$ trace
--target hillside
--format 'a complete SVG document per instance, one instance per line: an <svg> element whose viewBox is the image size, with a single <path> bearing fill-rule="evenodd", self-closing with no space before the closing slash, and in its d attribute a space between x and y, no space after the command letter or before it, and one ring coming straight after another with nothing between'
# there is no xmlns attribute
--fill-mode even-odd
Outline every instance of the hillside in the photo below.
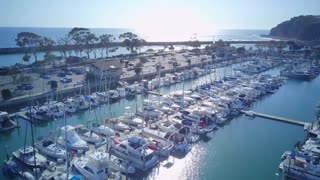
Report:
<svg viewBox="0 0 320 180"><path fill-rule="evenodd" d="M269 35L273 37L283 38L294 39L309 41L312 40L320 40L320 16L306 15L308 16L300 16L292 18L289 20L281 23L275 27L271 29L270 33Z"/></svg>

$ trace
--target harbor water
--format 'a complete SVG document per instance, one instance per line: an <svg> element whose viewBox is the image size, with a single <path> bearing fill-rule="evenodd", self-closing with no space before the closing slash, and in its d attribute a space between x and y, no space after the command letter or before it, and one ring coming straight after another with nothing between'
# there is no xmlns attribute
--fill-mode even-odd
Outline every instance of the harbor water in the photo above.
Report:
<svg viewBox="0 0 320 180"><path fill-rule="evenodd" d="M232 120L226 125L194 145L191 151L186 157L179 159L170 157L155 168L148 172L132 178L137 179L145 178L150 179L218 179L231 180L236 179L257 180L255 179L263 180L280 179L281 177L277 176L280 157L285 150L292 149L295 143L304 138L304 132L302 127L296 126L259 118L253 118L245 116L240 116ZM297 81L287 80L285 84L275 93L264 97L256 102L252 106L252 110L264 113L293 119L308 122L314 121L316 114L316 105L320 97L320 78L318 77L310 81ZM80 112L67 117L67 123L73 125L81 123L85 125L90 121L101 120L109 117L122 115L126 106L130 106L133 111L137 108L141 106L142 98L140 95L130 99L123 99L108 106L104 105L90 111ZM7 145L9 153L19 148L23 147L27 128L27 144L31 144L30 124L20 118L19 122L21 128L0 135L0 160L4 161L7 158L5 148ZM35 137L44 136L49 134L64 124L63 118L40 125L35 126ZM169 87L161 88L160 92L164 94L175 90L188 89L197 84L210 79L208 75L196 81L190 81ZM216 76L211 75L211 78L219 78L219 76L232 75L232 67L217 69ZM267 73L276 74L280 71L277 68ZM6 179L1 172L0 179Z"/></svg>

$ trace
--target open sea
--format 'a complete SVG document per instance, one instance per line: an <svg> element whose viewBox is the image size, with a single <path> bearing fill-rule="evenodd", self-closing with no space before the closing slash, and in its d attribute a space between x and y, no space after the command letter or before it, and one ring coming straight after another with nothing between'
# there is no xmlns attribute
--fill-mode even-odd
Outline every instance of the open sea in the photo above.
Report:
<svg viewBox="0 0 320 180"><path fill-rule="evenodd" d="M184 34L183 32L174 35L170 35L170 39L165 36L154 36L146 34L140 33L133 29L127 29L105 28L92 28L91 31L97 36L107 33L115 35L114 37L118 38L120 34L128 31L133 32L137 34L142 38L149 42L156 41L188 41L191 37L195 37L199 40L204 41L210 41L222 39L223 40L256 40L258 41L269 40L270 38L261 37L261 35L269 34L269 30L218 30L211 33L213 34L203 34L199 33L195 35L193 34ZM16 37L19 32L32 32L42 36L48 37L56 41L57 40L64 37L72 28L39 28L7 27L0 27L0 48L17 47L15 41ZM0 55L0 67L13 65L17 63L23 63L22 58L24 54L14 54L10 55ZM122 54L126 54L129 52L124 48L120 48L114 53L110 54L110 56ZM150 47L151 46L142 48L142 52L149 48L158 49L164 49L160 46L156 46ZM39 61L43 58L44 53L39 53ZM60 52L54 52L54 54L60 56ZM32 62L34 61L33 56L30 61ZM180 47L176 47L176 49L182 48L181 45ZM97 52L97 57L101 56ZM119 39L115 40L119 42Z"/></svg>
<svg viewBox="0 0 320 180"><path fill-rule="evenodd" d="M291 150L296 142L304 139L304 128L260 118L252 118L245 116L241 116L232 120L226 125L194 145L190 153L185 158L179 159L170 157L169 162L174 162L173 166L166 166L167 162L164 162L150 171L133 178L136 179L154 179L173 180L177 179L226 180L277 180L282 178L276 175L280 161L280 157L285 150ZM316 105L320 98L320 76L310 81L299 81L287 80L285 84L274 94L266 96L253 104L252 110L260 112L290 118L302 121L309 122L313 121L315 118ZM3 149L0 153L0 161L3 161L6 157L4 149L7 144L10 152L22 147L27 122L23 120L19 120L21 128L5 134L0 134L0 148ZM67 123L73 125L80 123L85 124L87 120L98 119L104 119L108 117L108 107L102 106L94 110L78 113L67 118ZM117 116L122 115L126 106L130 106L133 110L137 107L141 107L141 95L131 99L122 99L121 101L111 104L110 109ZM49 122L40 126L36 126L35 133L36 137L47 135L51 131L61 126L64 122L61 118L60 120ZM216 74L218 78L224 75L231 75L233 67L229 67L223 68L218 68ZM181 90L183 86L181 83L169 87L161 88L160 92L164 94L174 90ZM196 82L188 81L184 83L185 89L191 88ZM278 74L281 68L277 68L266 72L274 75ZM30 125L28 127L28 144L31 144ZM197 81L205 81L205 77L209 79L208 74ZM0 179L6 179L0 172Z"/></svg>

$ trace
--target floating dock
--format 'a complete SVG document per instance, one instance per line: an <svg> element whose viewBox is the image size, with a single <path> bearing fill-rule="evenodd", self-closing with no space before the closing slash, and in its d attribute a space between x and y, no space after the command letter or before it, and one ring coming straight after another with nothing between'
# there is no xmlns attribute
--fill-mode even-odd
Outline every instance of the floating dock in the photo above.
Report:
<svg viewBox="0 0 320 180"><path fill-rule="evenodd" d="M240 111L246 115L254 117L260 117L273 120L280 122L291 124L295 125L302 126L305 128L306 128L311 125L310 123L294 120L286 118L270 115L262 113L260 113L252 111Z"/></svg>
<svg viewBox="0 0 320 180"><path fill-rule="evenodd" d="M13 120L16 120L16 118L20 118L27 121L34 123L36 122L35 120L31 120L26 114L26 111L19 111L21 112L17 112L9 115L9 118Z"/></svg>

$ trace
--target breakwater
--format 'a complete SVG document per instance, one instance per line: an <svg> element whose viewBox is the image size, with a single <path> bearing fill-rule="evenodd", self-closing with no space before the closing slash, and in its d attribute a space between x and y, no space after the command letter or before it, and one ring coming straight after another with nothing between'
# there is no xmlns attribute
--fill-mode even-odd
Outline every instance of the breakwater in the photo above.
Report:
<svg viewBox="0 0 320 180"><path fill-rule="evenodd" d="M34 48L29 48L16 47L12 48L0 48L0 55L17 54L29 53L36 49ZM181 45L190 45L190 41L173 41L171 42L147 42L142 46L162 46ZM43 52L48 50L53 51L58 51L62 49L67 50L72 50L80 46L70 45L55 45L49 49L45 48L37 48L37 51ZM267 43L272 41L223 41L227 44L262 44ZM113 42L109 45L112 47L117 47L122 46L122 42ZM214 42L210 41L199 41L198 43L201 45L206 45L211 44ZM97 44L91 44L90 47L99 47L99 45ZM282 41L276 41L278 43ZM80 47L84 47L86 46L82 46Z"/></svg>

